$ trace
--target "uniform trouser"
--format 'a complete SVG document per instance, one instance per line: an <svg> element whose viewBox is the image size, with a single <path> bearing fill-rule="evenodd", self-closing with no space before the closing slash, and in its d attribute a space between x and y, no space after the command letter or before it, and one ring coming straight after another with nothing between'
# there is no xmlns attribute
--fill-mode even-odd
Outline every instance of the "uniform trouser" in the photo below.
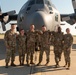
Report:
<svg viewBox="0 0 76 75"><path fill-rule="evenodd" d="M27 64L30 58L30 62L33 62L34 53L35 47L31 46L28 48L27 49L27 50L26 60Z"/></svg>
<svg viewBox="0 0 76 75"><path fill-rule="evenodd" d="M24 63L25 55L25 50L19 50L19 59L20 63Z"/></svg>
<svg viewBox="0 0 76 75"><path fill-rule="evenodd" d="M56 50L54 50L55 59L56 65L59 65L59 62L61 59L62 50L60 49ZM58 50L59 50L59 51L58 52Z"/></svg>
<svg viewBox="0 0 76 75"><path fill-rule="evenodd" d="M6 52L6 57L5 62L8 63L9 63L11 57L11 62L14 62L15 58L15 49L14 48L12 49L7 49Z"/></svg>
<svg viewBox="0 0 76 75"><path fill-rule="evenodd" d="M26 63L27 61L28 63L30 58L30 62L33 62L33 56L34 56L32 52L28 53L27 54L26 59Z"/></svg>
<svg viewBox="0 0 76 75"><path fill-rule="evenodd" d="M67 66L70 67L70 50L64 50L64 55L65 61L65 65L69 65Z"/></svg>
<svg viewBox="0 0 76 75"><path fill-rule="evenodd" d="M46 55L46 59L47 63L49 62L49 58L50 52L50 48L46 49L47 48L40 48L43 50L40 50L39 58L39 62L40 64L43 58L43 54L45 51ZM45 49L47 50L44 50Z"/></svg>

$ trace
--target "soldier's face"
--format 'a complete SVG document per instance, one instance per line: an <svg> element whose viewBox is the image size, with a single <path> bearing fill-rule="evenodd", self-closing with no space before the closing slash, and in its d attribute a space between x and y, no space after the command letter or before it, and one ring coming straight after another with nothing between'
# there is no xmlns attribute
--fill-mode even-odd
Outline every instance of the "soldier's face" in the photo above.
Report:
<svg viewBox="0 0 76 75"><path fill-rule="evenodd" d="M11 25L11 29L15 29L16 27L16 25Z"/></svg>
<svg viewBox="0 0 76 75"><path fill-rule="evenodd" d="M69 33L70 33L70 29L67 29L66 32Z"/></svg>
<svg viewBox="0 0 76 75"><path fill-rule="evenodd" d="M24 33L25 33L23 29L22 31L21 29L20 34L24 35Z"/></svg>
<svg viewBox="0 0 76 75"><path fill-rule="evenodd" d="M32 25L30 27L31 30L35 29L35 27L36 26Z"/></svg>
<svg viewBox="0 0 76 75"><path fill-rule="evenodd" d="M46 31L46 27L42 27L42 31Z"/></svg>

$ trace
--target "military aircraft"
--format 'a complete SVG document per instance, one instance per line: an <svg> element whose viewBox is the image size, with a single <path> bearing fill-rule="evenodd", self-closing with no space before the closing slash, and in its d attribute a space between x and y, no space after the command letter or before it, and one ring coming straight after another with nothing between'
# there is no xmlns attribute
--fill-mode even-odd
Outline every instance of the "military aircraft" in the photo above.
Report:
<svg viewBox="0 0 76 75"><path fill-rule="evenodd" d="M69 14L60 14L58 10L56 8L52 3L51 0L28 0L22 7L20 10L21 11L17 14L11 15L9 15L9 18L7 22L5 23L6 22L2 19L4 18L0 18L0 21L3 21L4 25L2 25L4 29L5 28L5 24L7 23L12 20L17 20L17 25L19 29L22 29L22 27L25 31L28 30L30 25L33 24L35 25L36 29L41 29L42 24L43 25L46 25L47 29L47 30L54 31L55 31L55 29L59 26L61 21L65 21L69 23L70 24L74 24L76 20L76 0L72 0L72 2L74 9L75 13Z"/></svg>

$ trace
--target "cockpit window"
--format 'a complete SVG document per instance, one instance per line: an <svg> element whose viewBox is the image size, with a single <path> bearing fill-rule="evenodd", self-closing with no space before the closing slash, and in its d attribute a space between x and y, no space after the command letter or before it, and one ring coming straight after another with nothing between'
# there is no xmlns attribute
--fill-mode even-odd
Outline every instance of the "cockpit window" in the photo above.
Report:
<svg viewBox="0 0 76 75"><path fill-rule="evenodd" d="M36 4L43 4L43 0L36 0Z"/></svg>
<svg viewBox="0 0 76 75"><path fill-rule="evenodd" d="M28 5L29 6L35 4L35 0L31 0Z"/></svg>
<svg viewBox="0 0 76 75"><path fill-rule="evenodd" d="M50 1L46 0L45 0L45 4L47 4L48 6L52 6L51 5Z"/></svg>
<svg viewBox="0 0 76 75"><path fill-rule="evenodd" d="M29 7L28 6L27 11L30 10L31 7Z"/></svg>

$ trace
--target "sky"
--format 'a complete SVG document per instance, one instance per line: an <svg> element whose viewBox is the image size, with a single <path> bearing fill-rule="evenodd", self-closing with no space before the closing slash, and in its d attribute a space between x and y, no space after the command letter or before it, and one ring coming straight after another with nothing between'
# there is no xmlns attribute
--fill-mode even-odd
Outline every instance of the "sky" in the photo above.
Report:
<svg viewBox="0 0 76 75"><path fill-rule="evenodd" d="M23 5L23 4L25 4L25 3L27 0L0 0L0 7L1 7L2 12L7 12L12 10L16 10L17 15L19 13L19 11ZM60 14L70 14L70 13L74 13L74 11L73 11L72 0L51 0L52 2L56 6L57 10L60 12ZM6 27L8 30L10 27L9 23L6 25ZM68 25L67 26L61 26L64 27L62 29L65 30L66 27L68 27ZM0 34L2 32L2 29L0 25ZM72 32L73 34L76 34L75 31L74 31L74 33ZM72 27L75 27L74 25ZM70 28L70 25L69 25ZM66 23L66 24L68 24ZM1 24L0 24L1 25ZM74 30L74 29L73 29Z"/></svg>

